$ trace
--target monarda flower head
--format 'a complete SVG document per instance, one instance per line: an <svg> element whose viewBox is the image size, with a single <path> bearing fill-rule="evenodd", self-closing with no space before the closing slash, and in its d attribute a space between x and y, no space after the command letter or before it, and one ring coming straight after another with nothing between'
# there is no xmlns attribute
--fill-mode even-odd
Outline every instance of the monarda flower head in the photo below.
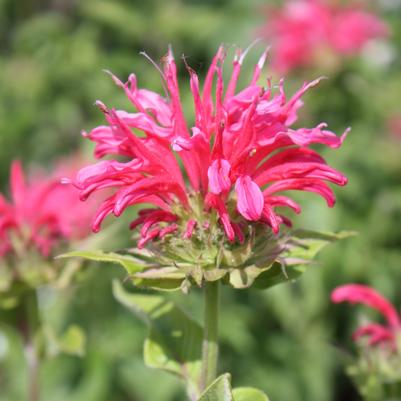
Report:
<svg viewBox="0 0 401 401"><path fill-rule="evenodd" d="M291 0L280 6L268 8L268 23L260 30L259 34L273 44L274 50L274 68L281 73L285 73L295 68L312 66L320 62L326 63L326 59L341 58L354 55L360 52L370 40L387 36L389 31L387 25L373 13L366 9L362 2L352 2L346 5L339 2L327 0Z"/></svg>
<svg viewBox="0 0 401 401"><path fill-rule="evenodd" d="M12 287L15 280L21 288L21 282L28 283L31 287L53 280L58 274L54 265L53 257L62 251L68 249L72 242L80 241L90 234L88 227L94 212L94 203L90 202L86 205L80 202L76 188L61 184L61 177L75 175L82 163L76 157L59 163L50 175L40 170L33 171L28 177L24 174L20 161L13 161L10 174L10 201L0 193L0 267L2 271L2 276L0 288L0 302Z"/></svg>
<svg viewBox="0 0 401 401"><path fill-rule="evenodd" d="M11 203L0 193L0 233L2 237L1 255L15 251L12 244L12 239L18 240L23 248L35 248L44 256L48 256L54 247L61 241L78 240L88 235L90 231L87 226L93 212L93 204L83 207L75 190L61 183L61 179L66 175L72 175L78 169L73 167L71 161L65 161L56 167L55 171L49 176L37 170L27 181L19 161L14 161L11 167L10 181Z"/></svg>
<svg viewBox="0 0 401 401"><path fill-rule="evenodd" d="M314 192L322 196L330 207L334 205L335 197L328 183L344 186L347 181L343 174L330 167L318 153L309 147L313 144L321 144L338 149L346 135L339 137L327 129L324 123L311 128L293 128L299 108L303 105L301 98L308 90L318 84L319 80L304 84L291 98L285 94L283 80L275 89L268 80L265 87L257 83L268 52L263 53L247 86L237 91L237 82L246 52L236 52L231 77L225 88L223 80L223 63L226 55L224 48L220 46L207 72L202 86L197 75L188 65L189 83L193 98L195 118L191 125L185 120L177 76L177 68L171 49L165 57L160 71L166 92L164 96L146 89L138 88L136 76L132 73L125 84L112 74L115 83L124 90L134 110L130 111L115 110L98 101L97 105L104 114L107 123L83 135L96 143L95 156L101 158L106 155L119 156L125 161L105 160L84 168L78 174L73 183L80 191L82 201L100 189L113 188L115 192L103 202L94 219L93 230L98 232L104 218L108 215L120 216L129 206L140 204L152 205L139 211L138 216L131 224L132 229L140 227L138 247L142 248L147 244L157 245L161 255L171 254L171 245L181 249L180 258L199 265L215 264L222 248L249 247L249 240L263 237L261 249L266 249L278 233L282 224L291 225L290 220L276 209L283 206L299 213L302 209L295 201L284 195L284 191L294 190ZM270 258L277 253L271 250ZM193 251L191 261L187 257Z"/></svg>

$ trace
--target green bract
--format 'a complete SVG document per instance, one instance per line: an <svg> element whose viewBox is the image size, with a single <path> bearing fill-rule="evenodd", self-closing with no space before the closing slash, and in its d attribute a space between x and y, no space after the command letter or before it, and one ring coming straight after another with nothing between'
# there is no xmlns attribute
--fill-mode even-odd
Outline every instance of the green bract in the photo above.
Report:
<svg viewBox="0 0 401 401"><path fill-rule="evenodd" d="M76 279L83 266L83 261L78 259L62 260L57 260L51 255L46 257L37 250L24 247L20 239L16 236L13 236L12 241L14 251L4 256L0 261L0 308L9 309L16 307L24 296L28 293L39 288L44 285L48 285L52 287L60 290L68 288ZM60 246L53 251L56 253L68 245L70 249L75 247L79 249L95 247L104 244L107 237L113 233L117 226L109 227L102 233L97 236L93 236L68 244L61 242Z"/></svg>
<svg viewBox="0 0 401 401"><path fill-rule="evenodd" d="M238 289L248 288L252 286L263 289L298 278L308 267L317 253L328 243L344 238L352 234L348 232L332 233L324 233L300 230L292 231L276 236L261 225L249 226L249 232L243 244L233 243L223 240L223 234L218 232L207 235L200 231L189 240L171 236L159 241L153 242L145 249L131 249L123 253L108 253L101 251L78 251L65 254L59 257L82 257L87 259L120 264L128 272L128 277L137 287L161 290L176 290L180 289L186 293L191 286L202 286L205 281L213 281L220 280L224 283Z"/></svg>
<svg viewBox="0 0 401 401"><path fill-rule="evenodd" d="M347 366L347 372L355 384L364 400L369 401L401 401L401 346L396 349L391 349L387 347L373 346L369 344L367 339L362 339L358 341L359 355Z"/></svg>

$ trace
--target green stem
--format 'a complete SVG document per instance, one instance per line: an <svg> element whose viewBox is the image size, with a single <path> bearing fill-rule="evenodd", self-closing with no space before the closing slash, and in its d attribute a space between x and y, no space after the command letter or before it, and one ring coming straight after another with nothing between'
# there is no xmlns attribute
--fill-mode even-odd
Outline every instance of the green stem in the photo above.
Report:
<svg viewBox="0 0 401 401"><path fill-rule="evenodd" d="M217 375L218 353L218 317L219 295L219 281L213 282L206 282L204 292L204 330L202 354L201 388L202 391L213 382Z"/></svg>
<svg viewBox="0 0 401 401"><path fill-rule="evenodd" d="M39 358L37 346L35 339L40 325L39 307L36 290L31 290L25 299L26 322L25 345L25 355L27 363L28 377L28 401L39 401Z"/></svg>

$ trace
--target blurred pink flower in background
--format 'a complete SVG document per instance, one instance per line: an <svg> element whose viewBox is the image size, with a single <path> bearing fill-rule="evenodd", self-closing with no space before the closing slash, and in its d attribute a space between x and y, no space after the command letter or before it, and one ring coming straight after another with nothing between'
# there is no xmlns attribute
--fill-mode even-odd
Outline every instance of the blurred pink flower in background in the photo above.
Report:
<svg viewBox="0 0 401 401"><path fill-rule="evenodd" d="M394 139L401 140L401 113L397 114L395 114L389 117L387 121L387 127L390 133Z"/></svg>
<svg viewBox="0 0 401 401"><path fill-rule="evenodd" d="M344 186L347 180L343 175L327 165L318 153L308 148L311 144L320 143L332 148L340 147L344 139L327 130L323 123L313 128L290 128L297 118L297 111L303 104L301 98L305 92L317 84L318 80L304 85L294 96L287 98L281 80L277 93L267 81L267 88L256 84L266 57L265 51L255 68L251 82L242 91L236 92L236 84L246 52L238 51L233 63L233 71L225 92L222 75L225 51L221 46L212 62L201 91L197 74L188 66L195 111L195 124L189 129L183 113L178 84L176 66L171 50L163 61L164 69L161 73L166 89L166 98L146 89L138 89L135 75L131 75L125 84L113 76L115 83L123 89L137 112L110 109L98 100L97 105L104 114L108 124L96 128L83 135L96 143L95 156L116 155L123 157L127 161L106 160L82 169L73 182L80 191L83 200L99 189L112 187L116 192L104 201L96 215L93 226L94 231L98 231L103 220L109 213L119 217L128 206L146 203L154 206L139 212L139 216L131 225L131 229L141 225L139 247L153 239L161 238L172 233L180 233L185 238L190 238L197 229L206 230L211 229L212 211L216 211L221 225L230 242L236 238L242 243L247 222L260 222L270 226L276 234L281 223L289 225L290 221L276 211L277 207L289 207L299 214L300 206L291 199L278 193L289 190L313 191L325 198L330 207L336 202L333 193L325 181ZM184 175L180 168L178 158L183 162Z"/></svg>
<svg viewBox="0 0 401 401"><path fill-rule="evenodd" d="M47 257L54 246L59 245L60 241L81 239L90 233L89 225L94 211L93 202L82 204L79 199L77 190L69 185L61 184L61 178L74 175L82 164L78 157L61 161L50 175L40 171L35 171L27 177L24 173L20 161L14 161L11 167L10 178L10 186L11 198L10 202L0 193L0 256L13 251L13 240L17 240L25 249L33 247Z"/></svg>
<svg viewBox="0 0 401 401"><path fill-rule="evenodd" d="M354 340L357 340L361 337L368 336L370 345L381 344L389 344L392 348L396 348L396 337L401 331L401 318L394 306L378 292L368 286L356 284L348 284L336 288L331 295L332 302L337 303L344 302L348 302L352 304L360 303L377 310L384 316L387 322L385 325L374 323L367 324L357 329L353 335Z"/></svg>
<svg viewBox="0 0 401 401"><path fill-rule="evenodd" d="M369 40L387 36L389 31L387 26L379 17L368 11L362 3L353 2L348 5L322 0L290 0L277 7L268 7L267 12L268 20L263 28L259 29L259 35L266 39L273 47L273 68L282 74L296 68L310 66L318 63L320 56L323 63L330 53L334 56L350 56L360 52Z"/></svg>

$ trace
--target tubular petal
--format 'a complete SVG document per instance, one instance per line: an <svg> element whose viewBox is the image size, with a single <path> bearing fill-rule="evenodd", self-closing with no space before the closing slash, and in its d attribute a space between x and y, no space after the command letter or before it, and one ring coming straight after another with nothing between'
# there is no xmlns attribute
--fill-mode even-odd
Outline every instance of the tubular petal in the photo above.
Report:
<svg viewBox="0 0 401 401"><path fill-rule="evenodd" d="M252 181L251 177L245 175L238 178L235 184L235 188L237 196L237 208L240 213L248 220L255 221L261 217L264 204L264 198L262 193L260 189L256 183Z"/></svg>
<svg viewBox="0 0 401 401"><path fill-rule="evenodd" d="M332 293L331 298L333 303L348 302L352 304L358 303L363 304L379 311L387 320L390 325L395 328L401 328L401 320L396 310L391 303L375 290L367 286L358 284L348 284L336 288Z"/></svg>
<svg viewBox="0 0 401 401"><path fill-rule="evenodd" d="M218 159L213 161L211 165L208 169L209 188L212 193L217 195L224 192L228 191L231 187L231 181L229 177L230 169L231 168L230 163L226 160L222 159Z"/></svg>

